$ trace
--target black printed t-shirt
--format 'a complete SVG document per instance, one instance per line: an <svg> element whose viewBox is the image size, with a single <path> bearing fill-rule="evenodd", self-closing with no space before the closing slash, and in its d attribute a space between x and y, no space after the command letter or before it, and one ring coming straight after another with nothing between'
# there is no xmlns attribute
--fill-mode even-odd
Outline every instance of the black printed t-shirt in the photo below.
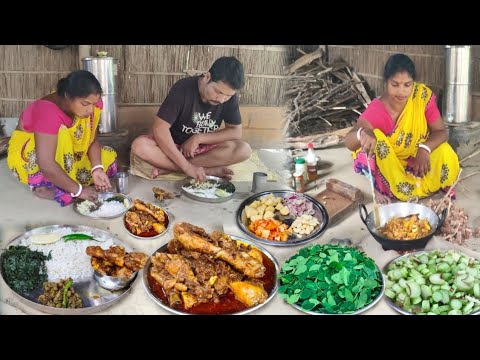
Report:
<svg viewBox="0 0 480 360"><path fill-rule="evenodd" d="M203 103L201 99L198 87L199 76L195 76L182 79L174 84L158 111L157 116L172 125L170 131L175 144L182 145L188 138L197 133L209 133L217 131L220 127L223 121L229 124L237 125L241 124L241 117L238 104L238 100L237 93L224 103L219 105L212 105Z"/></svg>

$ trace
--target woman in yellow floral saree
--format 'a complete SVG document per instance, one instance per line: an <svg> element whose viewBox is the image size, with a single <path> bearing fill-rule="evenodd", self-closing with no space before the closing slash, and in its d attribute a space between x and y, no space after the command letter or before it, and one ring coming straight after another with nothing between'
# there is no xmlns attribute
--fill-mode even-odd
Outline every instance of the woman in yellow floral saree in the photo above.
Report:
<svg viewBox="0 0 480 360"><path fill-rule="evenodd" d="M87 71L80 70L71 73L57 83L57 92L51 94L30 104L22 113L17 128L13 133L9 143L7 163L14 176L24 184L28 184L37 196L55 200L63 206L70 204L75 197L93 200L97 198L96 190L105 191L111 187L109 179L117 173L116 152L109 147L102 147L95 137L103 105L101 99L102 90L100 84L93 74Z"/></svg>
<svg viewBox="0 0 480 360"><path fill-rule="evenodd" d="M353 151L354 161L354 168L357 173L368 174L368 160L370 163L377 196L381 203L388 203L393 198L406 202L413 197L423 198L433 194L441 189L446 190L456 181L460 168L458 157L447 142L448 135L436 103L436 98L432 91L424 84L415 82L415 68L411 59L403 54L395 54L386 62L384 75L388 91L379 99L374 99L358 120L357 124L346 137L346 146Z"/></svg>

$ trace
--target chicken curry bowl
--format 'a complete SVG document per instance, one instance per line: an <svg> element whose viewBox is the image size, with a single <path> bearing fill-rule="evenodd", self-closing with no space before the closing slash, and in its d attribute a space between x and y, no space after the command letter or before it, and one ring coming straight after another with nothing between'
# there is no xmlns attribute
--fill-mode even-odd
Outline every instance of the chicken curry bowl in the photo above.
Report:
<svg viewBox="0 0 480 360"><path fill-rule="evenodd" d="M124 217L124 226L132 236L139 238L155 238L165 233L167 230L170 221L169 214L161 208L150 203L147 203L139 199L135 199L131 208L126 213Z"/></svg>
<svg viewBox="0 0 480 360"><path fill-rule="evenodd" d="M264 249L245 240L216 231L208 233L202 228L186 223L176 223L173 228L174 239L156 251L147 263L144 273L144 283L148 293L157 304L170 311L179 314L238 314L250 312L266 304L274 295L277 290L278 265L275 259Z"/></svg>

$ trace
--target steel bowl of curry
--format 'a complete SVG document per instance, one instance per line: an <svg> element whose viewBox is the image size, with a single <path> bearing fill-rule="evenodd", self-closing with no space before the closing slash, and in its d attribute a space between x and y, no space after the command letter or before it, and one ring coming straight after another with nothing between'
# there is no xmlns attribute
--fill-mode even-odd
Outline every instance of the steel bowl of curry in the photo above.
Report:
<svg viewBox="0 0 480 360"><path fill-rule="evenodd" d="M263 248L245 239L215 231L208 233L203 229L187 223L176 223L173 228L174 238L153 253L146 265L143 274L144 286L150 298L162 308L174 314L199 314L203 315L244 314L254 311L266 305L273 297L277 291L279 266L274 257Z"/></svg>
<svg viewBox="0 0 480 360"><path fill-rule="evenodd" d="M399 250L401 251L423 249L433 236L442 226L448 212L445 208L440 215L424 205L411 203L395 203L378 207L379 226L375 226L374 212L368 212L364 204L359 204L359 211L361 220L367 227L374 239L381 244L384 250Z"/></svg>
<svg viewBox="0 0 480 360"><path fill-rule="evenodd" d="M145 202L139 199L134 199L132 207L126 212L123 218L124 226L131 236L140 239L152 239L157 238L165 234L173 221L173 215L160 207L147 202Z"/></svg>

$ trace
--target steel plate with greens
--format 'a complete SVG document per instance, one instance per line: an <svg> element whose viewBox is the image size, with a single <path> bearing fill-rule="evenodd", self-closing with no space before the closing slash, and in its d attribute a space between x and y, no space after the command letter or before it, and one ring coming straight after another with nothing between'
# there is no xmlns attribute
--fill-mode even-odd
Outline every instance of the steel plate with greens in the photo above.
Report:
<svg viewBox="0 0 480 360"><path fill-rule="evenodd" d="M227 180L217 177L211 176L207 176L206 180L202 182L195 181L193 178L186 178L182 184L182 193L192 199L204 202L215 203L223 202L231 199L236 191L235 186Z"/></svg>
<svg viewBox="0 0 480 360"><path fill-rule="evenodd" d="M312 245L302 249L282 266L279 278L280 282L279 295L290 304L302 311L312 314L358 314L374 306L380 299L384 291L384 282L382 274L373 260L360 251L354 248L328 244L326 245Z"/></svg>
<svg viewBox="0 0 480 360"><path fill-rule="evenodd" d="M452 250L445 251L439 250L435 250L428 252L422 251L402 256L392 261L387 267L387 284L385 292L389 304L396 310L403 314L440 315L455 315L476 314L480 313L480 261Z"/></svg>

